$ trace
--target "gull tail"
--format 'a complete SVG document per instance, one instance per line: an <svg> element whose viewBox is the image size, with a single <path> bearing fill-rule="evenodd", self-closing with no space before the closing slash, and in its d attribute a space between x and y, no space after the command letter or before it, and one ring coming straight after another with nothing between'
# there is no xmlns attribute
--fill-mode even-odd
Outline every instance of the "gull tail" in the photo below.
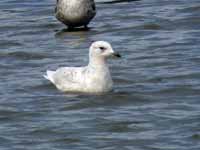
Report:
<svg viewBox="0 0 200 150"><path fill-rule="evenodd" d="M53 71L47 70L46 73L46 75L43 75L43 77L52 82L53 84L54 82L53 76L55 73L55 71Z"/></svg>

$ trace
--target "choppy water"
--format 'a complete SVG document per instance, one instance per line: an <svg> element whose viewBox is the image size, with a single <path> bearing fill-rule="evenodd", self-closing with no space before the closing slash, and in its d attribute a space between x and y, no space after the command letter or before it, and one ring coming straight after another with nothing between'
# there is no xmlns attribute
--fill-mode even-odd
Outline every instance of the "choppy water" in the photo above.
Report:
<svg viewBox="0 0 200 150"><path fill-rule="evenodd" d="M82 149L87 150L101 149L108 150L161 150L200 150L200 144L200 18L200 0L165 0L161 1L151 0L143 0L135 2L127 2L97 3L98 14L90 24L91 30L87 31L67 32L61 29L66 28L53 17L55 0L0 0L0 107L0 149L5 150L50 149L54 150L69 149L78 150ZM67 95L60 92L41 76L48 69L55 69L60 66L76 66L87 64L88 47L94 40L107 40L111 42L115 50L119 51L124 57L120 60L110 60L115 86L113 92L102 95Z"/></svg>

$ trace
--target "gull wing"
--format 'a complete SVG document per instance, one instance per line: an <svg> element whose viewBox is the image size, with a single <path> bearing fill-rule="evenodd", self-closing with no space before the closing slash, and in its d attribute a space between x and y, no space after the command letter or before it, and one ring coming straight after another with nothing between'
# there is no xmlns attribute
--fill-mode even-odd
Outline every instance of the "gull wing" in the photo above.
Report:
<svg viewBox="0 0 200 150"><path fill-rule="evenodd" d="M82 87L84 83L85 77L86 67L62 67L64 68L60 68L57 70L56 71L53 78L54 78L54 83L58 88L63 89L69 90L72 89L72 90L75 89Z"/></svg>

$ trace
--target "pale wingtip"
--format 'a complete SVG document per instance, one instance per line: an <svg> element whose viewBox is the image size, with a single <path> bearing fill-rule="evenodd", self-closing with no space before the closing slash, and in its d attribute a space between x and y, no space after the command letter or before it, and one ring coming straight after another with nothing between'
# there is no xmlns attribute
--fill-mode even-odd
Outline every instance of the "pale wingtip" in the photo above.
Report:
<svg viewBox="0 0 200 150"><path fill-rule="evenodd" d="M48 80L49 80L47 75L43 75L44 78Z"/></svg>
<svg viewBox="0 0 200 150"><path fill-rule="evenodd" d="M48 70L46 71L46 75L43 75L44 78L52 82L53 83L54 83L53 76L55 72L56 71L52 71Z"/></svg>

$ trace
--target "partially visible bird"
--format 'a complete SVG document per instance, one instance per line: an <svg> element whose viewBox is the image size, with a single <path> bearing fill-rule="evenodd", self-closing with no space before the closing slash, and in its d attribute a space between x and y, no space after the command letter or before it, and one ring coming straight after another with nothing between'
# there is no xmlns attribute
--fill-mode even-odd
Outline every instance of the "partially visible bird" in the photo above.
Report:
<svg viewBox="0 0 200 150"><path fill-rule="evenodd" d="M87 66L83 67L63 67L59 68L55 71L51 71L47 70L46 75L44 75L45 78L49 80L60 90L64 92L79 92L94 93L98 93L107 92L111 90L112 90L113 84L112 78L110 74L109 68L106 62L107 58L111 57L109 56L121 57L119 53L114 52L111 46L108 42L102 41L97 41L91 44L89 51L89 62Z"/></svg>
<svg viewBox="0 0 200 150"><path fill-rule="evenodd" d="M89 23L94 17L96 14L96 8L94 0L57 0L55 11L55 15L57 19L66 25L69 29L83 26L86 28Z"/></svg>

